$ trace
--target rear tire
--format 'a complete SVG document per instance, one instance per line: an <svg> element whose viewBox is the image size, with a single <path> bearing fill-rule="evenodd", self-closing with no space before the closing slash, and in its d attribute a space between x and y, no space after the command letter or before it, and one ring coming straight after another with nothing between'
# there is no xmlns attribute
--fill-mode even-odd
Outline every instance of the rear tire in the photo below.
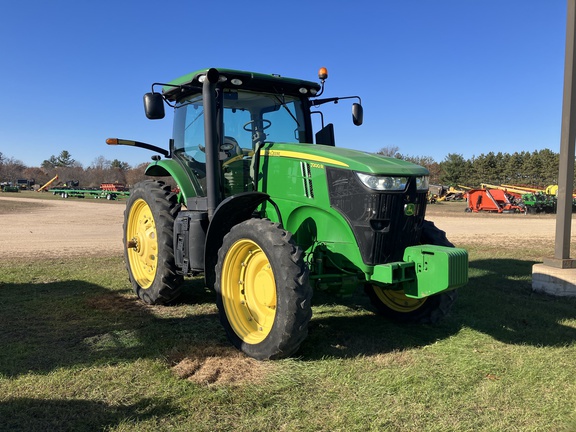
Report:
<svg viewBox="0 0 576 432"><path fill-rule="evenodd" d="M180 208L176 194L172 193L170 186L158 181L146 180L135 185L129 197L124 215L124 256L130 282L135 293L147 304L165 304L175 299L179 294L183 277L177 274L174 260L173 243L173 230L174 220Z"/></svg>
<svg viewBox="0 0 576 432"><path fill-rule="evenodd" d="M268 220L250 219L233 227L225 237L218 253L215 288L220 319L228 338L234 346L249 356L260 360L284 358L296 352L307 335L309 322L311 318L311 303L312 291L308 281L308 270L303 260L301 249L295 244L290 233Z"/></svg>
<svg viewBox="0 0 576 432"><path fill-rule="evenodd" d="M413 322L423 324L435 323L449 313L453 304L456 301L458 293L456 289L421 299L416 299L408 297L402 291L387 289L377 285L365 284L365 291L376 310L382 315L401 322ZM440 246L455 247L447 238L445 232L439 229L431 221L424 221L421 239L421 244L430 244Z"/></svg>

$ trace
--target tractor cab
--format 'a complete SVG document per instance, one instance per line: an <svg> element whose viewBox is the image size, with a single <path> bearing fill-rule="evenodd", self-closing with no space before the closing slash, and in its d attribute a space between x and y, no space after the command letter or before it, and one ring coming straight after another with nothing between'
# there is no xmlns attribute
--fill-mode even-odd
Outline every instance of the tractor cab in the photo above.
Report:
<svg viewBox="0 0 576 432"><path fill-rule="evenodd" d="M223 176L223 191L224 197L230 196L236 193L256 190L254 156L256 149L268 142L310 142L310 123L305 100L300 97L231 89L223 89L217 113L218 130L216 138L217 157ZM200 188L197 195L206 196L206 147L212 143L206 143L205 130L205 112L202 95L194 94L177 101L175 112L172 157L181 161L190 169L199 182Z"/></svg>
<svg viewBox="0 0 576 432"><path fill-rule="evenodd" d="M180 162L195 186L193 192L194 198L211 196L211 187L207 182L208 172L213 171L216 177L214 202L218 203L227 197L238 193L258 190L257 168L259 164L260 151L266 144L283 143L315 143L334 146L333 124L324 125L322 120L322 129L314 136L312 129L311 113L322 114L311 109L322 104L355 97L320 99L327 73L324 67L318 72L322 84L283 77L222 69L218 70L212 69L198 71L167 84L153 84L162 86L162 94L154 92L145 95L145 108L148 119L164 118L164 100L175 108L174 125L170 156ZM362 106L358 103L353 103L353 120L356 125L362 124Z"/></svg>

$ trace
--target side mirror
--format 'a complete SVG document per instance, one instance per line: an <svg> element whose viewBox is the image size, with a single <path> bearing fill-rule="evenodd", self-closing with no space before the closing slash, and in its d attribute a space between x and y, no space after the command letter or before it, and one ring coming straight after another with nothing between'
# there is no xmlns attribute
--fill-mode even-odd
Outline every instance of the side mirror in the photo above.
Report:
<svg viewBox="0 0 576 432"><path fill-rule="evenodd" d="M352 108L352 113L353 121L354 125L358 126L362 125L363 121L363 107L358 103L353 103Z"/></svg>
<svg viewBox="0 0 576 432"><path fill-rule="evenodd" d="M163 119L165 115L164 104L163 96L159 93L152 92L154 93L146 93L144 96L144 104L146 116L149 119Z"/></svg>

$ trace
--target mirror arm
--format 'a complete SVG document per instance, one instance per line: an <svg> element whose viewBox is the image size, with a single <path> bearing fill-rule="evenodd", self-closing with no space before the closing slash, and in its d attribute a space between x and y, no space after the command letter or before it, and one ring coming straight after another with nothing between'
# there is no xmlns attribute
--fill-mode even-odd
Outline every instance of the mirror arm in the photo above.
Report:
<svg viewBox="0 0 576 432"><path fill-rule="evenodd" d="M200 92L202 90L201 87L194 86L188 85L175 85L167 83L162 83L156 82L151 85L151 92L154 93L160 93L166 104L171 107L174 108L175 106L167 100L163 92L156 92L154 88L156 86L169 87L176 88L180 89L181 93L187 90L196 90Z"/></svg>
<svg viewBox="0 0 576 432"><path fill-rule="evenodd" d="M189 90L194 89L201 90L201 87L194 86L188 85L175 85L167 83L162 83L156 82L151 85L152 94L153 93L155 93L154 87L157 86L179 88L182 90Z"/></svg>
<svg viewBox="0 0 576 432"><path fill-rule="evenodd" d="M326 103L335 102L333 103L338 103L338 101L348 99L357 99L360 104L361 104L361 98L358 96L349 96L347 97L336 97L321 99L310 100L310 102L311 106L315 106L316 107Z"/></svg>

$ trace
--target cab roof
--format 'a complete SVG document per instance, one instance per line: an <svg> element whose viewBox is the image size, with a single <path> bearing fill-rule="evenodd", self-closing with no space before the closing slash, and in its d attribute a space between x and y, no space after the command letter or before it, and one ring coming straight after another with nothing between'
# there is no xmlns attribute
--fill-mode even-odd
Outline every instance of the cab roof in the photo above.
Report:
<svg viewBox="0 0 576 432"><path fill-rule="evenodd" d="M314 97L321 88L319 84L314 82L303 80L283 77L273 74L265 74L229 69L223 69L217 68L220 75L219 87L226 88L296 95L300 97ZM169 85L163 87L163 91L164 95L168 100L175 101L179 99L183 96L202 91L202 83L199 79L207 73L209 69L201 69L178 78L168 83Z"/></svg>

